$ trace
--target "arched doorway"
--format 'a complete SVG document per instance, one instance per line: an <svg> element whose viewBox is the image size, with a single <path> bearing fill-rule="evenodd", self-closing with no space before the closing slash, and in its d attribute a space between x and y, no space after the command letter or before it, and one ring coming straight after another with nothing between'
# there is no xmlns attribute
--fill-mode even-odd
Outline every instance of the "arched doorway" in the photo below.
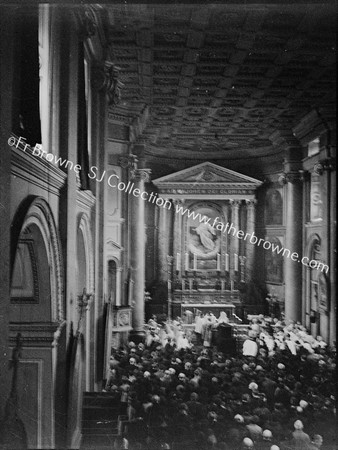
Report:
<svg viewBox="0 0 338 450"><path fill-rule="evenodd" d="M18 375L17 391L20 415L26 430L29 448L53 448L55 444L55 405L55 394L58 382L56 372L59 339L64 325L63 266L58 234L52 211L45 199L39 197L29 196L19 206L12 223L11 246L11 293L10 318L10 339L13 346L16 333L21 333L23 346ZM65 352L64 348L59 350Z"/></svg>

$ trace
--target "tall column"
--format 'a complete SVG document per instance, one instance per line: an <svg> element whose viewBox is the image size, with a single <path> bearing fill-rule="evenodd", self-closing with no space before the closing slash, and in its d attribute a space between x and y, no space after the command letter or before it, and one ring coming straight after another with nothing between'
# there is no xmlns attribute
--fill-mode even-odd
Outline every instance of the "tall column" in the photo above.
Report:
<svg viewBox="0 0 338 450"><path fill-rule="evenodd" d="M174 216L174 228L173 232L174 236L173 245L174 266L174 270L176 270L177 262L177 257L179 253L179 260L180 274L185 270L185 260L184 249L182 246L182 215L175 212ZM177 206L179 207L184 204L184 199L175 199L173 202L175 206L175 211Z"/></svg>
<svg viewBox="0 0 338 450"><path fill-rule="evenodd" d="M322 209L321 236L321 258L323 263L329 267L327 271L323 269L322 273L325 277L328 289L327 296L327 308L320 304L322 299L319 298L318 309L320 313L319 319L320 321L320 334L326 342L332 342L335 340L336 322L336 315L335 276L334 278L336 258L335 252L336 246L336 224L335 220L336 216L336 191L335 162L328 153L328 149L333 150L328 146L320 152L326 159L321 159L315 167L315 172L320 175L321 187Z"/></svg>
<svg viewBox="0 0 338 450"><path fill-rule="evenodd" d="M302 185L298 171L291 171L286 174L286 180L287 184L286 188L287 192L285 205L286 209L286 237L285 248L289 250L291 254L298 253L298 259L301 260L302 250ZM299 261L294 261L290 255L285 254L284 259L284 264L285 272L284 276L285 282L285 317L286 321L301 321L302 297L302 266Z"/></svg>
<svg viewBox="0 0 338 450"><path fill-rule="evenodd" d="M299 172L303 169L302 164L303 153L301 145L290 130L276 130L270 137L275 146L284 149L284 172L279 178L279 184L284 185L284 204L286 221L285 224L285 249L289 250L290 254L284 252L284 272L285 294L285 317L286 321L300 321L302 309L302 264L299 262L302 257L302 237L303 231L302 222L303 218L302 211L303 202L302 195L302 178ZM295 253L299 254L297 259Z"/></svg>
<svg viewBox="0 0 338 450"><path fill-rule="evenodd" d="M231 208L231 223L228 229L230 232L230 281L237 282L237 276L236 276L239 272L240 268L239 255L239 240L237 236L237 232L239 231L239 210L241 202L240 200L230 200Z"/></svg>
<svg viewBox="0 0 338 450"><path fill-rule="evenodd" d="M131 205L131 237L131 255L130 255L132 271L132 277L134 282L133 297L133 311L132 318L133 330L132 334L138 336L142 336L144 332L144 303L145 281L145 201L140 197L132 196ZM149 169L137 169L133 171L134 177L134 189L138 188L142 193L145 188L144 184L149 181Z"/></svg>
<svg viewBox="0 0 338 450"><path fill-rule="evenodd" d="M221 252L223 256L222 266L223 266L225 270L225 261L226 257L224 256L228 253L229 255L228 238L228 234L226 233L221 233L222 239L222 250ZM222 219L224 224L226 225L229 221L229 205L228 201L225 201L225 202L222 206L223 219Z"/></svg>
<svg viewBox="0 0 338 450"><path fill-rule="evenodd" d="M168 267L167 257L169 254L169 244L171 231L171 212L167 208L159 207L159 215L158 238L158 266L159 280L166 282L168 277Z"/></svg>
<svg viewBox="0 0 338 450"><path fill-rule="evenodd" d="M331 174L331 180L330 187L331 193L330 216L333 223L330 227L330 261L330 272L329 276L330 280L330 298L331 302L330 309L330 332L329 341L331 345L336 341L336 328L337 324L336 321L337 317L336 294L336 281L334 276L332 275L336 273L336 242L337 232L336 219L337 215L336 194L336 169Z"/></svg>
<svg viewBox="0 0 338 450"><path fill-rule="evenodd" d="M253 279L255 263L255 244L250 243L250 239L247 239L245 243L246 245L245 250L246 248L245 274L246 272L246 283ZM250 235L254 234L255 228L255 215L256 211L255 211L257 200L246 200L247 210L247 222L246 233Z"/></svg>

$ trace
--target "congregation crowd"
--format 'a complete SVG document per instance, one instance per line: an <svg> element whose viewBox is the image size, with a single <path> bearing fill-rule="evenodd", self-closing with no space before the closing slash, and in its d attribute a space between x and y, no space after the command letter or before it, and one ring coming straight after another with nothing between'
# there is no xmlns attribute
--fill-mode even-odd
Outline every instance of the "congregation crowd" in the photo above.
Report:
<svg viewBox="0 0 338 450"><path fill-rule="evenodd" d="M117 350L110 359L110 372L105 390L117 394L120 402L120 414L124 418L123 435L116 448L147 450L171 449L176 450L204 450L208 449L239 450L314 450L321 449L334 450L336 446L335 436L336 420L335 397L336 352L335 347L330 347L319 337L313 338L300 323L286 324L282 321L268 317L258 316L251 320L248 335L241 350L235 355L220 350L210 341L198 341L198 335L187 336L179 322L158 324L152 320L144 343L135 344L131 341L128 347Z"/></svg>

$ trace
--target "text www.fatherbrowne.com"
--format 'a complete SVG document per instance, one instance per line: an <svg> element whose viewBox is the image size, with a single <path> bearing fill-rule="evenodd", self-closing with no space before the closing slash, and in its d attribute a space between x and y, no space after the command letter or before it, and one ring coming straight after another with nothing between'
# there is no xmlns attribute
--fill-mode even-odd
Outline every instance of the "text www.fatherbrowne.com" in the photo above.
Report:
<svg viewBox="0 0 338 450"><path fill-rule="evenodd" d="M266 250L270 250L274 253L291 258L292 261L299 262L305 266L322 271L329 272L329 266L317 260L311 260L305 256L301 258L297 252L292 252L288 249L271 242L262 238L258 238L254 233L246 233L242 230L238 229L230 222L225 223L219 220L219 217L214 218L213 220L205 215L195 212L176 204L176 213L187 216L202 223L208 224L212 228L220 231L223 233L231 234L236 237L245 241L248 240L251 244L259 246L261 245Z"/></svg>
<svg viewBox="0 0 338 450"><path fill-rule="evenodd" d="M217 216L211 223L211 218L183 207L175 203L175 212L183 216L186 215L196 221L207 224L211 229L230 234L245 241L249 240L252 245L262 246L265 250L270 250L274 253L291 258L291 260L302 264L307 267L319 270L326 273L329 271L329 266L318 260L311 260L305 256L301 258L297 252L292 252L288 249L270 242L262 238L258 238L253 232L250 234L238 229L231 223L222 223ZM113 174L106 178L106 170L99 178L97 166L92 166L88 175L89 178L98 182L102 182L105 178L109 187L114 188L141 199L167 209L171 209L172 203L169 199L165 199L161 197L156 193L144 191L134 187L134 184L129 181L127 185L119 180L119 175ZM42 146L37 143L33 150L25 141L25 138L21 137L17 138L12 135L8 140L8 144L12 147L19 148L25 153L27 148L32 155L41 159L45 158L49 162L67 169L73 170L78 175L82 167L78 164L75 164L71 161L64 159L43 150Z"/></svg>

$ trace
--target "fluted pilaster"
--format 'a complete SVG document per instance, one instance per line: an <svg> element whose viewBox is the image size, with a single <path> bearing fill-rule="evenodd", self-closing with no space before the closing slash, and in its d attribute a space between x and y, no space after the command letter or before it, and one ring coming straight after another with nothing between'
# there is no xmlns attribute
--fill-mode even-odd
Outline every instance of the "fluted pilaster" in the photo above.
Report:
<svg viewBox="0 0 338 450"><path fill-rule="evenodd" d="M133 333L137 335L142 335L144 328L144 303L145 281L145 202L140 197L132 196L131 221L131 259L132 275L134 283L133 302L133 315L132 319L133 325ZM133 181L138 189L143 192L145 188L145 182L149 181L150 169L135 169L133 173Z"/></svg>
<svg viewBox="0 0 338 450"><path fill-rule="evenodd" d="M253 277L254 270L255 254L255 245L250 242L250 239L247 239L245 245L246 243L246 262L245 260L246 268L245 266L246 274L246 282L250 281ZM255 224L256 206L257 200L246 200L247 212L247 222L246 233L250 235L250 236L254 234L255 228Z"/></svg>

